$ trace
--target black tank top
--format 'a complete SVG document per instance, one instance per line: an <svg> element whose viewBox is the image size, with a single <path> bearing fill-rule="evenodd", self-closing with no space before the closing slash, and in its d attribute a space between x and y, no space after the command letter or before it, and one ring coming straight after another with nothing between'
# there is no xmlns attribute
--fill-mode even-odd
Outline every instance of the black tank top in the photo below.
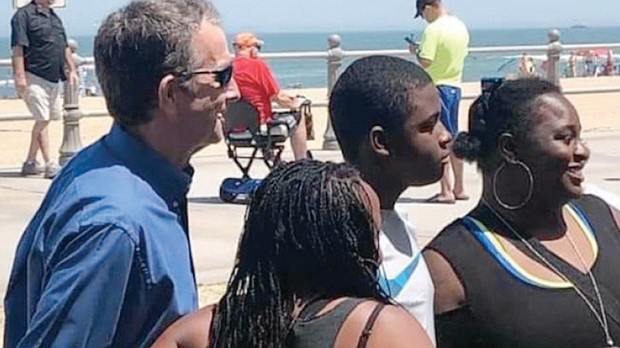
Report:
<svg viewBox="0 0 620 348"><path fill-rule="evenodd" d="M466 300L463 306L454 311L436 316L436 327L438 347L605 347L606 342L604 333L593 313L568 283L541 280L518 267L496 242L486 226L499 226L499 222L487 209L475 209L477 220L470 215L454 222L443 230L427 247L441 254L451 265L464 287ZM596 258L591 270L602 292L611 335L617 346L620 342L620 231L608 206L598 198L588 195L567 205L569 212L580 224L590 239ZM580 273L567 263L549 253L549 257L555 257L555 263L561 262L586 284L591 287L588 275ZM592 301L597 311L600 307L597 300ZM526 252L515 239L514 244ZM531 259L537 259L529 252Z"/></svg>
<svg viewBox="0 0 620 348"><path fill-rule="evenodd" d="M322 299L313 302L306 307L295 322L287 340L287 347L296 348L333 348L340 330L350 313L361 303L368 301L368 299L354 298L346 298L329 311L321 315L317 315L324 306L328 304L331 300ZM365 347L375 321L379 313L384 307L384 303L379 303L375 307L367 321L366 325L358 342L358 347Z"/></svg>

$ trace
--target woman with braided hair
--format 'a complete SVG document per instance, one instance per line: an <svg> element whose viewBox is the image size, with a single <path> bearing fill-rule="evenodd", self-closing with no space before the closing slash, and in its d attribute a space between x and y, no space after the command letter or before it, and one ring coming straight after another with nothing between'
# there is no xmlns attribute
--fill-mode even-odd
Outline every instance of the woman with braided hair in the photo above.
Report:
<svg viewBox="0 0 620 348"><path fill-rule="evenodd" d="M438 347L613 347L620 343L620 215L599 198L584 194L584 167L589 157L589 151L580 137L581 126L577 111L556 85L538 78L525 78L498 83L475 101L470 110L469 132L459 134L452 145L455 155L477 163L483 177L483 189L479 204L463 218L446 227L423 251L436 287L435 310Z"/></svg>
<svg viewBox="0 0 620 348"><path fill-rule="evenodd" d="M357 170L348 165L306 160L280 165L270 173L252 197L246 216L245 226L239 245L236 262L226 291L220 301L178 321L161 336L154 347L317 347L432 347L430 340L418 322L403 309L391 303L390 299L381 289L378 282L380 255L378 248L378 227L382 224L377 194L361 178Z"/></svg>

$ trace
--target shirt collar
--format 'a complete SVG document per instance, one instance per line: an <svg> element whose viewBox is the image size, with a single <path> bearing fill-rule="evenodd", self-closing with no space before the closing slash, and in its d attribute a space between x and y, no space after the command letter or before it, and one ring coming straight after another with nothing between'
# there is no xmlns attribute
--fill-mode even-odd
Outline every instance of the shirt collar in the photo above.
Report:
<svg viewBox="0 0 620 348"><path fill-rule="evenodd" d="M42 10L40 5L36 4L34 0L29 4L34 8L34 10L35 12L46 16L50 16L54 15L54 12L52 8L49 9L49 12L46 12Z"/></svg>
<svg viewBox="0 0 620 348"><path fill-rule="evenodd" d="M118 158L123 161L128 168L146 181L167 201L175 200L186 196L189 191L190 186L194 172L193 166L189 165L182 170L173 165L150 147L142 140L132 135L115 122L110 132L103 140L105 146Z"/></svg>

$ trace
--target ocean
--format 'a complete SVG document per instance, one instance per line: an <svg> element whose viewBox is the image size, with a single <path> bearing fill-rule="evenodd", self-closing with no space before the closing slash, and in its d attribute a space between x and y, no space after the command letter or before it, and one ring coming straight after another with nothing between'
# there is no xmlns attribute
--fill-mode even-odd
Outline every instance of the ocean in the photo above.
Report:
<svg viewBox="0 0 620 348"><path fill-rule="evenodd" d="M307 60L272 60L268 62L272 68L282 88L300 87L305 88L326 87L326 62L320 59ZM546 45L548 29L475 29L470 31L472 47L527 45ZM327 37L334 33L320 32L310 32L308 33L266 33L257 35L266 42L262 52L327 51ZM407 47L404 37L412 33L407 31L369 31L365 32L340 32L343 50L370 50L403 49ZM485 76L500 76L515 73L518 67L519 55L485 54L483 55L471 55L467 58L464 73L464 81L476 81ZM562 44L611 43L620 42L620 27L595 27L591 28L570 28L560 29ZM0 97L13 97L15 93L13 87L5 82L11 78L11 69L0 68ZM83 56L92 56L93 36L78 36L73 38L79 43L79 53ZM9 38L0 38L0 59L10 58ZM94 74L89 70L87 78L94 84ZM538 67L542 62L542 58L535 55ZM412 32L416 39L421 37L421 32ZM352 61L348 59L343 62L345 66Z"/></svg>

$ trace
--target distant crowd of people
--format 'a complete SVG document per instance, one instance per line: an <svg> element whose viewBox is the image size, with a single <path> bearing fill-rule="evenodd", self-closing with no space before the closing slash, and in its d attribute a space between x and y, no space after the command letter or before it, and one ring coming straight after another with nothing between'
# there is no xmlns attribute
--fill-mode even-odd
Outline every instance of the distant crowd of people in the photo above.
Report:
<svg viewBox="0 0 620 348"><path fill-rule="evenodd" d="M108 134L74 156L59 172L52 172L44 132L53 115L59 80L76 78L61 22L51 8L53 0L34 0L13 15L13 57L18 90L36 119L32 145L44 153L46 176L55 178L18 244L5 299L5 347L420 347L614 347L620 338L620 213L599 198L584 193L584 168L591 153L581 137L579 113L557 85L535 76L489 82L468 110L468 131L458 131L460 84L469 41L468 28L438 0L416 0L416 14L429 23L420 42L409 46L419 63L390 56L370 56L354 60L339 77L329 96L328 113L344 160L342 164L309 159L305 119L292 115L277 115L290 124L295 161L275 166L250 197L232 273L220 300L199 309L188 216L188 194L194 173L190 160L198 151L223 140L227 106L241 100L256 108L260 125L274 120L271 101L295 111L300 101L281 90L259 52L264 43L250 32L234 36L232 57L217 9L208 0L134 0L109 15L100 25L94 44L96 72L114 125ZM426 247L418 245L415 226L394 205L407 188L440 183L441 190L427 202L449 204L469 199L463 186L463 160L477 164L482 178L482 195L473 209L454 221L443 220L446 226ZM26 174L38 172L34 149L21 170Z"/></svg>
<svg viewBox="0 0 620 348"><path fill-rule="evenodd" d="M568 60L565 72L565 77L587 77L610 76L618 75L618 67L615 60L613 50L609 49L602 53L600 49L596 51L590 50L581 51L579 52L571 51Z"/></svg>
<svg viewBox="0 0 620 348"><path fill-rule="evenodd" d="M613 76L618 74L618 66L615 60L613 50L609 49L602 52L604 50L596 50L572 51L565 61L560 61L562 69L562 76L567 78L578 77L588 77ZM537 70L537 64L533 57L524 52L519 60L518 71L518 76L525 77L539 76L544 77L547 73L547 61L545 60L540 63L539 70Z"/></svg>

